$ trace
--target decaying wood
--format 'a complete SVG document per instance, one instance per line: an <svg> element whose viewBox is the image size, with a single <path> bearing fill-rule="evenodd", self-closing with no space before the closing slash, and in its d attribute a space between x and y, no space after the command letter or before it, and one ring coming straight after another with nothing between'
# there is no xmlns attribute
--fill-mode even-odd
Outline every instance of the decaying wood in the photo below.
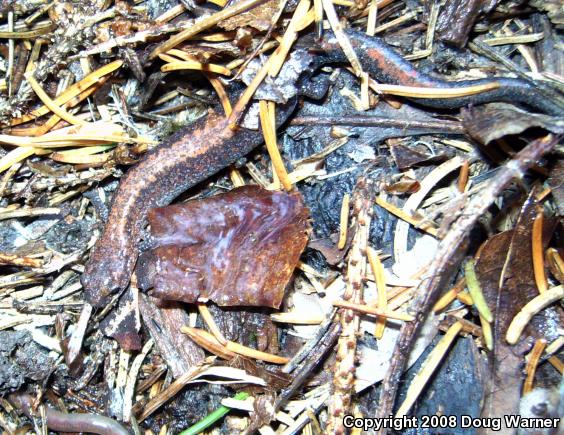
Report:
<svg viewBox="0 0 564 435"><path fill-rule="evenodd" d="M202 348L198 346L177 328L180 325L185 325L189 323L189 317L180 303L172 302L164 302L152 297L145 295L141 295L139 307L142 317L154 340L156 345L172 373L175 379L188 372L190 368L195 366L202 362L204 358L204 353Z"/></svg>

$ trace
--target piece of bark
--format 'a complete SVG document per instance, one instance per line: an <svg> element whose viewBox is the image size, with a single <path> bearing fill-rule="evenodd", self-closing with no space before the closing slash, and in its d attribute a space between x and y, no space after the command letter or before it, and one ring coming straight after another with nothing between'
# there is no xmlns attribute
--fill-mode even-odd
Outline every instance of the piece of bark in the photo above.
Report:
<svg viewBox="0 0 564 435"><path fill-rule="evenodd" d="M114 338L119 344L122 349L130 351L142 349L142 342L139 333L140 325L138 309L138 303L139 289L131 287L121 296L117 307L110 312L100 323L100 328L104 335Z"/></svg>
<svg viewBox="0 0 564 435"><path fill-rule="evenodd" d="M184 334L180 332L180 327L188 324L189 318L181 304L176 302L164 301L141 294L139 304L140 310L143 320L149 331L156 345L170 370L175 378L176 378L188 372L190 368L201 362L205 358L204 351Z"/></svg>
<svg viewBox="0 0 564 435"><path fill-rule="evenodd" d="M427 165L433 163L437 164L446 160L450 157L445 154L431 155L427 153L423 153L416 150L411 147L396 143L390 143L390 151L400 171L404 171L412 167Z"/></svg>
<svg viewBox="0 0 564 435"><path fill-rule="evenodd" d="M335 266L342 262L346 255L351 245L354 233L352 229L347 232L347 240L342 250L337 247L339 236L337 233L333 233L330 237L313 240L309 241L308 247L318 251L324 256L328 264Z"/></svg>
<svg viewBox="0 0 564 435"><path fill-rule="evenodd" d="M441 40L457 47L463 47L467 43L469 35L473 28L475 23L480 15L491 11L496 5L499 0L447 0L441 9L438 17L436 30Z"/></svg>

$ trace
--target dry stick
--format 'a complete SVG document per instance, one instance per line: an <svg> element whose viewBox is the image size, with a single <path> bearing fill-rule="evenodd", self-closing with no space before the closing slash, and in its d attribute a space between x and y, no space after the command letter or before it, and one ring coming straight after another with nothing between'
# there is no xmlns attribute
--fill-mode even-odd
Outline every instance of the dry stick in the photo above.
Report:
<svg viewBox="0 0 564 435"><path fill-rule="evenodd" d="M195 22L194 25L172 37L160 45L151 52L149 59L154 59L161 53L166 52L181 43L193 37L199 33L212 27L220 22L254 7L264 2L264 0L244 0L230 7L224 9L210 16L207 16Z"/></svg>
<svg viewBox="0 0 564 435"><path fill-rule="evenodd" d="M290 125L313 125L317 126L328 125L326 126L341 125L371 127L394 128L436 130L442 132L456 134L465 134L464 128L460 122L441 120L426 121L398 119L385 117L371 116L358 116L303 116L295 117L290 123Z"/></svg>
<svg viewBox="0 0 564 435"><path fill-rule="evenodd" d="M333 391L328 407L327 433L345 434L346 429L343 423L344 416L350 412L351 398L354 386L356 359L357 336L360 320L359 314L350 308L341 308L339 312L342 331L336 349L336 362L333 375ZM370 224L373 211L373 203L376 190L375 182L363 176L356 185L353 195L353 212L357 220L355 226L356 230L346 267L346 288L343 296L344 302L359 303L362 297L363 286L366 275L366 251Z"/></svg>
<svg viewBox="0 0 564 435"><path fill-rule="evenodd" d="M469 233L478 219L490 206L501 192L515 179L522 178L527 170L533 165L546 153L552 150L560 138L549 135L532 142L523 149L511 160L501 167L497 174L481 192L470 200L458 219L452 225L451 229L440 243L435 257L429 268L429 276L422 281L417 297L414 301L411 310L416 316L416 321L407 323L403 325L391 359L390 366L383 382L379 408L376 413L376 417L383 418L389 416L392 412L397 390L411 346L427 314L439 297L441 289L446 287L464 255L464 249L460 246L464 245ZM387 429L383 429L378 432L382 434L387 433Z"/></svg>

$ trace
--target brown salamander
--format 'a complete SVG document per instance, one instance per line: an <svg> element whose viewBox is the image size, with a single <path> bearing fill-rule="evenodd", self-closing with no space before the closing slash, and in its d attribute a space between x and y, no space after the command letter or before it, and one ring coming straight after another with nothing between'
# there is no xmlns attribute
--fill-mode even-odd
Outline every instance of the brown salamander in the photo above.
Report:
<svg viewBox="0 0 564 435"><path fill-rule="evenodd" d="M226 119L217 115L210 115L173 135L157 148L148 153L138 164L129 170L122 180L113 200L111 211L103 235L94 247L82 278L87 301L95 306L103 306L107 301L109 296L127 286L138 256L138 244L149 209L166 205L182 192L204 180L247 154L264 140L261 132L242 128L235 130L230 128ZM498 82L500 87L491 91L467 97L437 100L433 99L416 99L420 104L441 108L453 108L493 101L504 101L519 102L547 113L563 113L558 105L538 94L532 84L518 79L493 79L458 82L449 82L420 73L379 38L369 37L362 33L351 30L346 30L365 70L381 82L408 85L419 85L431 87L453 87ZM319 45L325 53L312 55L312 67L305 71L300 83L307 84L312 71L325 64L346 61L333 35L329 33ZM282 123L292 114L294 102L278 109L277 126Z"/></svg>
<svg viewBox="0 0 564 435"><path fill-rule="evenodd" d="M230 128L228 120L224 117L212 114L169 137L162 145L146 155L144 159L128 171L123 178L115 195L104 233L92 251L82 278L87 300L94 306L103 306L111 294L127 286L138 255L138 244L143 226L149 209L166 205L176 196L234 162L262 143L262 132L244 129L234 130Z"/></svg>

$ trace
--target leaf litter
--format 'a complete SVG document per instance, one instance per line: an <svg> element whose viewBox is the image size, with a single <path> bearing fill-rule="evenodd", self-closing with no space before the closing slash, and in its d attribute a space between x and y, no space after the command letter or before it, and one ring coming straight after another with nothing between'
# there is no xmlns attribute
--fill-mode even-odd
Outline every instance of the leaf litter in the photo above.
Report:
<svg viewBox="0 0 564 435"><path fill-rule="evenodd" d="M516 16L505 2L431 3L424 9L394 1L352 2L264 2L249 0L226 3L92 1L82 4L66 2L15 2L2 10L0 104L0 335L2 367L0 391L5 398L0 423L7 433L56 426L56 413L42 419L40 403L82 416L108 415L134 431L189 433L209 427L229 432L291 433L317 431L343 432L345 413L368 417L436 412L461 414L449 402L433 398L433 390L454 388L441 375L461 362L457 344L468 336L478 355L461 386L481 385L484 408L470 402L464 412L474 417L555 416L562 366L562 206L561 119L505 104L472 105L462 110L429 110L411 102L411 98L450 98L446 91L387 87L366 77L345 28L350 25L376 34L423 67L441 73L459 71L474 77L496 69L538 80L559 99L562 79L550 47L559 44L560 18L552 4L535 5L540 13ZM262 229L272 237L269 252L292 260L272 263L257 244L252 224L238 235L242 241L222 252L250 272L248 280L209 285L210 293L170 298L183 285L194 290L201 279L173 282L165 293L139 268L126 292L99 311L85 303L79 279L90 250L99 237L121 175L164 138L208 112L221 110L244 128L261 125L267 146L188 192L161 212L166 219L150 222L151 233L178 210L204 221L221 218L221 198L258 190L295 198L309 210L301 209L294 234L275 220ZM331 28L350 63L327 66L314 77L292 120L281 128L275 120L278 107L302 92L300 78L316 48L308 38ZM212 255L203 242L169 252L173 262L196 261L201 268ZM210 225L176 232L210 239ZM149 256L157 252L147 231L142 249ZM231 86L239 86L241 98L229 100ZM238 299L235 307L220 307L226 298ZM234 119L249 104L244 120ZM444 26L458 15L457 26ZM208 203L208 212L193 210Z"/></svg>

